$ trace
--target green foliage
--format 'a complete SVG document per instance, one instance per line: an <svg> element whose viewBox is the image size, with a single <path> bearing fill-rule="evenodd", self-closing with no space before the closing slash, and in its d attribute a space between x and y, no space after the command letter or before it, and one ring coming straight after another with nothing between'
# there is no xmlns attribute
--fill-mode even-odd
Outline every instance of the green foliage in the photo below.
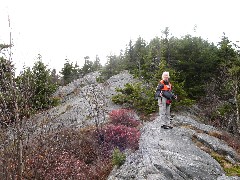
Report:
<svg viewBox="0 0 240 180"><path fill-rule="evenodd" d="M219 49L217 53L219 59L219 63L222 68L223 66L223 69L225 72L226 68L231 68L236 60L237 54L234 49L232 45L230 40L224 35L222 37L220 42L218 43Z"/></svg>
<svg viewBox="0 0 240 180"><path fill-rule="evenodd" d="M18 95L14 80L15 72L14 66L11 61L4 59L6 58L0 57L0 113L0 124L7 124L14 121L15 119L15 112L16 107L15 102L17 102L18 101L17 96Z"/></svg>
<svg viewBox="0 0 240 180"><path fill-rule="evenodd" d="M82 76L83 76L89 73L94 71L93 66L93 62L91 61L89 56L85 56L87 57L84 57L85 61L83 66L80 71L81 71Z"/></svg>
<svg viewBox="0 0 240 180"><path fill-rule="evenodd" d="M32 69L28 67L23 69L25 70L16 78L16 80L17 86L20 93L21 94L19 102L19 106L23 108L21 110L23 114L24 115L28 117L35 111L50 108L50 107L58 105L60 103L60 99L53 97L52 96L52 95L56 90L58 86L58 82L54 82L53 78L52 73L47 67L41 60L41 56L39 56L39 61L35 62L34 65Z"/></svg>
<svg viewBox="0 0 240 180"><path fill-rule="evenodd" d="M183 83L176 83L175 81L174 88L174 93L177 95L178 99L173 101L172 106L173 111L175 109L181 109L179 108L186 106L184 107L188 107L196 103L196 101L189 98L188 99L188 95L182 86Z"/></svg>
<svg viewBox="0 0 240 180"><path fill-rule="evenodd" d="M34 95L32 100L34 109L45 109L50 107L53 106L52 102L52 94L56 91L57 87L57 84L52 84L51 81L51 73L50 69L47 69L47 67L43 62L39 61L37 61L36 63L35 61L33 68L32 68L34 83Z"/></svg>
<svg viewBox="0 0 240 180"><path fill-rule="evenodd" d="M96 56L96 58L94 62L93 61L92 69L93 71L97 71L101 69L102 68L102 64L101 66L100 60L98 56Z"/></svg>
<svg viewBox="0 0 240 180"><path fill-rule="evenodd" d="M60 73L62 74L63 82L65 86L67 84L78 78L79 74L79 69L77 64L75 64L75 67L72 62L70 64L70 61L66 59L66 61L63 68L62 69Z"/></svg>
<svg viewBox="0 0 240 180"><path fill-rule="evenodd" d="M227 176L240 176L240 167L239 165L235 165L228 161L224 156L214 152L213 153L212 151L211 156L215 158L214 159L218 161L219 163L223 168L226 173Z"/></svg>
<svg viewBox="0 0 240 180"><path fill-rule="evenodd" d="M11 47L11 45L5 44L0 44L0 54L2 50L6 49Z"/></svg>
<svg viewBox="0 0 240 180"><path fill-rule="evenodd" d="M145 114L149 114L156 111L157 106L157 102L154 98L155 89L149 86L143 86L142 83L137 83L133 84L127 83L123 89L121 89L117 88L116 91L121 93L112 97L112 101L117 104L123 104L128 107L134 108L135 109L139 112L141 112Z"/></svg>
<svg viewBox="0 0 240 180"><path fill-rule="evenodd" d="M240 166L236 166L238 165L234 166L230 168L224 168L224 169L228 176L240 176Z"/></svg>
<svg viewBox="0 0 240 180"><path fill-rule="evenodd" d="M100 72L101 72L101 76L100 77L101 81L107 80L108 79L114 75L118 74L119 73L123 70L124 70L123 61L121 58L121 56L111 55L109 56L108 57L107 62L103 68L102 68Z"/></svg>
<svg viewBox="0 0 240 180"><path fill-rule="evenodd" d="M52 97L50 102L51 106L55 107L56 106L60 105L61 101L61 98L57 97Z"/></svg>
<svg viewBox="0 0 240 180"><path fill-rule="evenodd" d="M224 85L220 86L218 91L217 92L224 94L228 93L226 92L230 92L235 88L228 88L231 87L238 83L239 75L240 75L239 71L240 61L238 52L234 49L230 40L224 35L218 45L219 47L217 52L218 60L217 72L219 77L217 80L217 82L222 84Z"/></svg>
<svg viewBox="0 0 240 180"><path fill-rule="evenodd" d="M30 117L30 115L34 113L35 111L35 110L33 106L33 100L35 88L35 81L32 70L28 67L29 68L24 67L24 69L16 79L16 83L21 95L20 98L19 103L21 114L21 116Z"/></svg>
<svg viewBox="0 0 240 180"><path fill-rule="evenodd" d="M197 99L205 95L205 89L206 81L214 77L218 63L216 54L217 50L216 46L215 46L204 40L200 37L194 37L187 35L181 39L175 39L174 46L174 51L171 56L176 60L173 66L174 70L179 73L178 80L180 82L185 82L183 87L188 94L189 98Z"/></svg>
<svg viewBox="0 0 240 180"><path fill-rule="evenodd" d="M157 37L154 38L154 39L150 41L149 45L147 45L147 55L145 57L145 61L143 66L143 70L141 72L141 76L148 82L152 81L155 76L155 75L159 68L160 61L161 55L161 43L159 38Z"/></svg>
<svg viewBox="0 0 240 180"><path fill-rule="evenodd" d="M232 107L230 103L226 103L221 106L219 106L217 110L219 115L223 116L232 112L233 108L232 110Z"/></svg>
<svg viewBox="0 0 240 180"><path fill-rule="evenodd" d="M94 62L90 60L90 58L91 57L87 56L83 58L85 59L83 67L79 70L79 71L81 75L82 76L83 76L91 72L98 71L102 68L102 66L100 62L100 60L98 56L96 56L96 58Z"/></svg>
<svg viewBox="0 0 240 180"><path fill-rule="evenodd" d="M96 81L99 83L103 83L105 80L103 76L101 75L98 77L96 77Z"/></svg>
<svg viewBox="0 0 240 180"><path fill-rule="evenodd" d="M115 148L113 152L112 159L112 164L117 166L118 167L119 167L124 164L124 163L126 159L126 155L123 153L117 148Z"/></svg>

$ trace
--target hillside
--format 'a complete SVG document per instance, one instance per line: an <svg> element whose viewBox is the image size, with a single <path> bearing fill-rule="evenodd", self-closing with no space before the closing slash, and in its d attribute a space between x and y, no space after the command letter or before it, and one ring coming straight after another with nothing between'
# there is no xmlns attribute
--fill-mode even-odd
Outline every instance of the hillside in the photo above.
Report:
<svg viewBox="0 0 240 180"><path fill-rule="evenodd" d="M220 133L214 127L203 124L196 121L197 118L188 114L181 115L177 114L174 118L174 128L171 130L165 130L160 128L160 121L158 117L151 122L146 122L143 126L141 130L140 146L138 151L128 156L125 164L118 169L113 171L109 178L110 179L231 179L230 177L226 177L222 167L205 151L207 147L209 152L216 152L224 156L232 162L236 163L240 161L240 158L235 151L224 142L213 136L209 135L211 132ZM76 119L76 125L81 127L82 125L90 122L80 121L84 119L84 117L87 107L82 98L81 94L87 88L92 84L96 83L94 78L99 74L95 73L96 74L91 74L84 79L78 80L65 87L59 88L58 94L62 94L64 98L62 106L54 108L49 114L52 116L56 116L56 111L59 114L58 121L66 123L71 121L72 119ZM127 83L136 81L126 71L107 80L107 87L100 93L105 93L111 97L115 92L115 87L122 87ZM108 100L108 111L119 108ZM77 88L81 87L82 85L81 93L75 93ZM63 113L62 112L68 107L72 107ZM88 85L84 85L87 81ZM197 146L201 143L200 147Z"/></svg>
<svg viewBox="0 0 240 180"><path fill-rule="evenodd" d="M124 151L127 155L125 163L118 168L114 167L108 178L109 180L132 179L146 179L150 180L155 179L177 180L186 179L215 179L219 180L236 179L240 179L240 177L234 176L227 176L227 174L219 163L216 157L220 157L230 164L239 167L240 159L239 154L225 142L218 137L223 133L211 126L201 123L196 116L187 112L179 112L175 114L173 122L175 128L171 129L161 129L159 116L154 116L148 121L144 121L137 117L143 123L140 128L141 134L139 144L139 149L136 151ZM98 97L105 98L100 102L102 108L99 109L101 115L99 121L105 123L108 119L107 114L112 110L121 108L121 106L113 104L110 99L112 95L116 94L115 87L124 87L124 84L137 81L126 71L112 77L104 83L97 83L95 78L99 76L98 72L91 73L86 76L58 89L55 95L61 97L61 104L58 106L38 114L30 120L24 123L24 132L25 136L30 137L29 141L42 134L47 132L52 133L62 128L67 128L78 129L85 128L92 125L96 122L95 116L91 114L93 105L90 99L92 92Z"/></svg>
<svg viewBox="0 0 240 180"><path fill-rule="evenodd" d="M215 137L210 135L212 132L219 133L214 127L199 123L189 114L184 115L175 115L173 122L174 128L170 130L160 128L161 124L158 116L154 121L145 123L141 131L140 146L138 151L128 156L125 164L118 169L115 169L109 177L109 180L122 179L159 179L157 180L164 179L168 180L173 179L181 180L188 179L216 179L220 180L227 179L240 179L240 177L227 177L224 172L222 167L219 164L209 153L217 152L233 163L239 162L240 156L230 147L227 144Z"/></svg>
<svg viewBox="0 0 240 180"><path fill-rule="evenodd" d="M44 121L45 126L43 126L49 130L53 130L60 127L67 127L82 128L94 124L94 117L89 116L92 110L93 106L91 99L93 94L101 98L102 102L96 102L104 104L100 111L107 111L105 112L100 112L107 116L107 113L114 109L120 108L120 106L113 104L110 98L112 95L116 94L115 89L116 87L123 88L125 83L137 82L131 75L124 71L122 73L112 77L105 83L97 83L95 79L99 76L98 72L91 73L87 75L80 79L78 79L71 83L66 86L59 87L59 88L53 96L57 96L61 98L61 103L60 105L49 110L41 113L34 117L32 122L36 122L40 125ZM100 118L100 122L104 121L103 114Z"/></svg>

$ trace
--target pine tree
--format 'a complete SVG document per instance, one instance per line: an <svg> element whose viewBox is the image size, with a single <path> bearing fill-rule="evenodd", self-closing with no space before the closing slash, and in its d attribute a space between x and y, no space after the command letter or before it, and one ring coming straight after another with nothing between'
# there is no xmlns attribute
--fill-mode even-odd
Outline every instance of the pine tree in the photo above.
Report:
<svg viewBox="0 0 240 180"><path fill-rule="evenodd" d="M62 69L60 73L61 75L62 73L63 85L65 85L71 82L79 77L79 69L77 63L76 63L74 67L72 62L71 62L67 59L65 59L66 61L63 68Z"/></svg>
<svg viewBox="0 0 240 180"><path fill-rule="evenodd" d="M46 109L51 107L56 103L54 97L52 97L52 95L56 90L59 84L58 81L53 79L53 72L55 72L47 68L47 67L41 60L41 56L39 55L38 61L35 62L33 67L32 68L28 67L24 67L24 71L20 73L20 74L16 79L17 86L20 94L21 94L21 101L18 103L23 107L22 112L22 116L26 116L28 117L33 113L38 110ZM27 114L23 113L26 111Z"/></svg>

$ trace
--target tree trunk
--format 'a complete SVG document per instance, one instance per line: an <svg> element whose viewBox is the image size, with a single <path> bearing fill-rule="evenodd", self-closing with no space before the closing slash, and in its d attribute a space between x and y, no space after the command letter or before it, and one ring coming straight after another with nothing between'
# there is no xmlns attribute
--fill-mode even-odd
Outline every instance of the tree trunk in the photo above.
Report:
<svg viewBox="0 0 240 180"><path fill-rule="evenodd" d="M238 97L237 99L238 95L238 83L236 80L235 84L234 95L234 100L236 108L236 123L235 123L237 127L236 128L238 134L240 134L240 123L239 116L239 112Z"/></svg>
<svg viewBox="0 0 240 180"><path fill-rule="evenodd" d="M17 178L18 180L22 180L23 170L23 151L22 138L21 121L19 115L18 97L18 95L16 91L16 85L12 77L11 80L11 84L13 89L14 99L14 113L16 125L17 143L17 163Z"/></svg>

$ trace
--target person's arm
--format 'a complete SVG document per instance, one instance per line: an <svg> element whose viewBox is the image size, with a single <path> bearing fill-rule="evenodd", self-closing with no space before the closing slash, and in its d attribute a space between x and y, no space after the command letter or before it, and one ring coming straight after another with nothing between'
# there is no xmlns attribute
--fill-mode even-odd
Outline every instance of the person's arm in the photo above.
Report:
<svg viewBox="0 0 240 180"><path fill-rule="evenodd" d="M164 86L164 85L160 83L157 87L155 96L157 97L161 97L161 90Z"/></svg>
<svg viewBox="0 0 240 180"><path fill-rule="evenodd" d="M161 91L162 88L163 90L164 85L160 83L157 88L157 90Z"/></svg>
<svg viewBox="0 0 240 180"><path fill-rule="evenodd" d="M176 96L171 86L171 92L173 95L173 99L177 99L177 94Z"/></svg>

